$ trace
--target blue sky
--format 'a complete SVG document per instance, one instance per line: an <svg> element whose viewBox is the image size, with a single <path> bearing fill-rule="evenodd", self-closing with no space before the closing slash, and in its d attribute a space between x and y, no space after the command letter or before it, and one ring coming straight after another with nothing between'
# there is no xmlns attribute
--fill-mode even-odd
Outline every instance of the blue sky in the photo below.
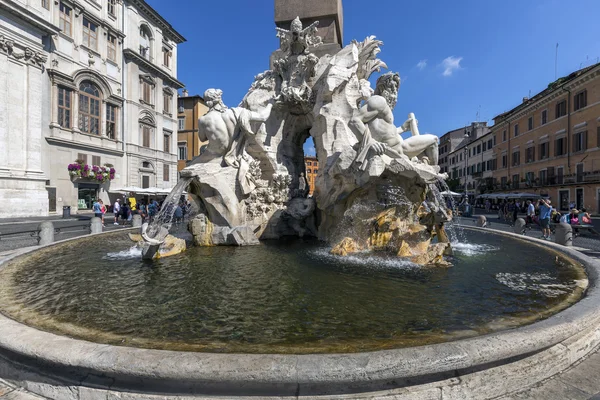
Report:
<svg viewBox="0 0 600 400"><path fill-rule="evenodd" d="M492 122L494 116L519 104L522 97L542 91L555 78L555 49L558 42L558 77L598 61L600 54L600 25L596 20L600 12L600 0L379 0L375 2L344 0L344 44L373 34L385 43L379 56L392 71L399 72L402 80L395 114L397 126L402 123L409 112L415 112L421 132L439 135L476 120ZM270 53L279 47L274 31L274 0L146 0L188 40L179 47L178 79L185 83L191 94L202 94L209 87L223 88L226 105L235 106L242 99L256 74L268 69Z"/></svg>

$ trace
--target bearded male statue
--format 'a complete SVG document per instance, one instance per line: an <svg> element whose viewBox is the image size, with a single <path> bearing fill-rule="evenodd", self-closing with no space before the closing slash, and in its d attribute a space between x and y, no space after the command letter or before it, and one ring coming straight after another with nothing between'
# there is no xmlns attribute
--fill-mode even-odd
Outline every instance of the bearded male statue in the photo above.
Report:
<svg viewBox="0 0 600 400"><path fill-rule="evenodd" d="M379 77L374 93L354 114L349 123L351 129L359 140L358 154L355 160L361 170L366 170L370 157L384 154L394 159L419 157L431 165L438 165L438 140L437 136L429 134L420 135L417 126L417 121L412 113L401 127L394 126L394 119L392 111L396 104L397 96L400 83L399 74L390 72ZM411 131L412 136L404 140L400 135L407 131Z"/></svg>

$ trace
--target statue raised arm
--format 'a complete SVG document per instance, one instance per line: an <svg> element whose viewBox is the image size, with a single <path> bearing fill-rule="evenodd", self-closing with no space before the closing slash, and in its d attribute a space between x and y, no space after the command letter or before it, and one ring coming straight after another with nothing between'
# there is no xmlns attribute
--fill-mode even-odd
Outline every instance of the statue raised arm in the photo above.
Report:
<svg viewBox="0 0 600 400"><path fill-rule="evenodd" d="M420 135L418 131L418 123L413 113L409 114L409 118L398 128L394 124L393 109L396 105L397 95L400 83L399 75L395 73L386 73L377 80L375 92L354 114L349 123L350 127L358 139L360 143L356 160L362 170L366 169L368 157L384 154L392 158L411 158L420 156L431 165L437 165L438 159L438 136L428 134ZM401 138L401 134L411 130L412 136L406 139Z"/></svg>

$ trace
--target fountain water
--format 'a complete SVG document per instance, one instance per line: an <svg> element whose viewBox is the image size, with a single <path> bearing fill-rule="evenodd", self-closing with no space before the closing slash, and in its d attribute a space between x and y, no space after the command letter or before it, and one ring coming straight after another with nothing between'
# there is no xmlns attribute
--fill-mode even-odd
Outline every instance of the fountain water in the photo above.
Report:
<svg viewBox="0 0 600 400"><path fill-rule="evenodd" d="M145 223L142 227L142 236L145 242L142 251L142 259L152 259L158 251L168 234L174 219L174 214L179 203L182 194L188 187L192 179L190 178L181 178L163 202L162 206L158 213L149 223Z"/></svg>

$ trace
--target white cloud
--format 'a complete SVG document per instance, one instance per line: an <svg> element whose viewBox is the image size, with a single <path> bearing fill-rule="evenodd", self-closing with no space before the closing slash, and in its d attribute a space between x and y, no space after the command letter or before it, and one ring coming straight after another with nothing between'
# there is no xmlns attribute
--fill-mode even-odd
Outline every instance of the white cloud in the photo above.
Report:
<svg viewBox="0 0 600 400"><path fill-rule="evenodd" d="M427 60L426 59L424 60L420 60L416 65L419 70L422 70L426 68L427 64Z"/></svg>
<svg viewBox="0 0 600 400"><path fill-rule="evenodd" d="M450 76L454 73L453 72L461 68L460 63L462 61L463 57L459 57L452 56L448 57L442 61L442 65L444 69L443 74L443 76Z"/></svg>

